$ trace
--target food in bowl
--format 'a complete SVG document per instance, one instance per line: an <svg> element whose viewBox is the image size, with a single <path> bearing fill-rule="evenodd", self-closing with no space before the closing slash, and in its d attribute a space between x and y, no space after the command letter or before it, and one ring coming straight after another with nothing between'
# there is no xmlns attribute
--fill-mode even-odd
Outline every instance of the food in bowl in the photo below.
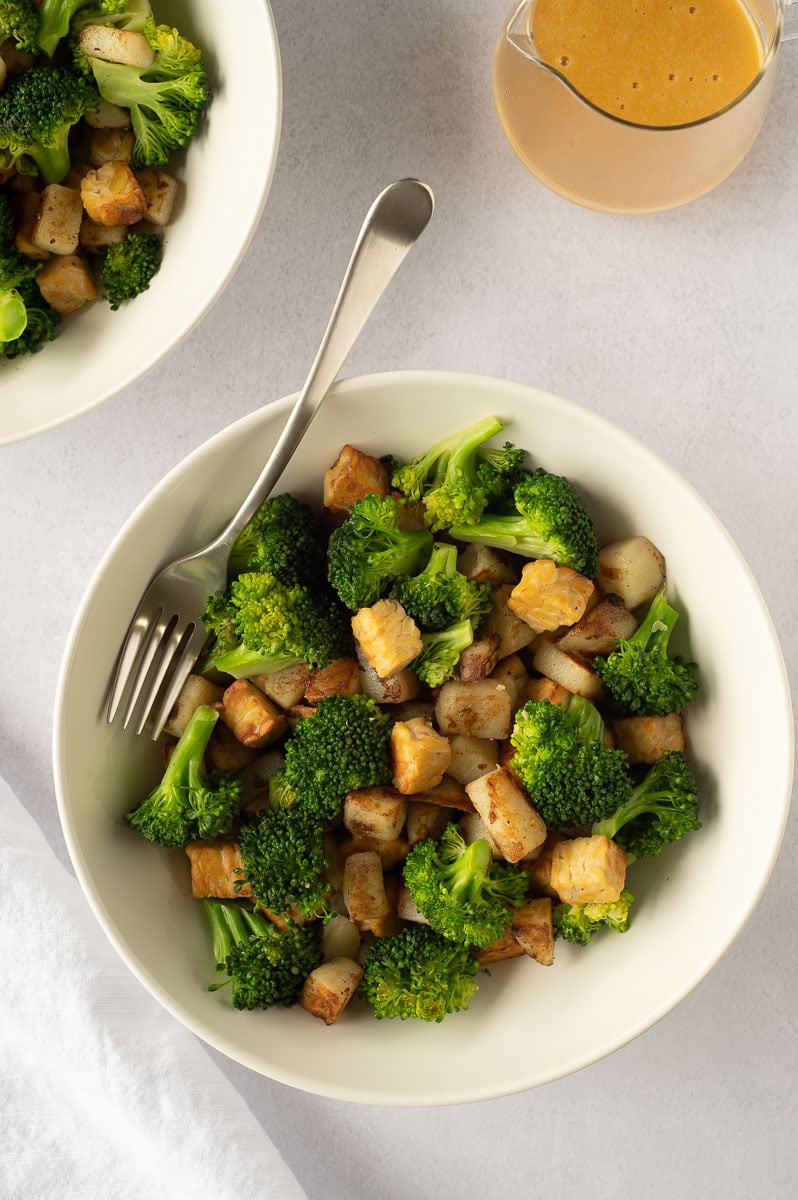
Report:
<svg viewBox="0 0 798 1200"><path fill-rule="evenodd" d="M161 848L186 847L194 898L204 900L216 968L239 1010L298 1005L330 1026L357 997L378 1017L435 1021L468 1007L488 964L522 955L550 968L557 938L584 947L600 932L627 932L634 903L626 871L700 827L698 787L687 755L682 710L698 696L697 667L669 649L679 614L666 598L665 558L645 536L627 536L600 547L589 510L570 480L531 464L523 449L490 443L505 431L503 421L490 416L456 431L403 464L345 445L326 473L320 512L287 493L268 499L240 536L230 556L228 588L205 606L209 643L169 717L164 778L127 815L128 825Z"/></svg>
<svg viewBox="0 0 798 1200"><path fill-rule="evenodd" d="M62 320L99 298L114 311L145 291L161 265L162 232L172 219L180 187L170 162L193 139L209 96L202 51L170 25L158 24L147 0L104 0L95 7L87 0L16 0L0 11L0 133L0 358L12 359L35 352L54 338Z"/></svg>

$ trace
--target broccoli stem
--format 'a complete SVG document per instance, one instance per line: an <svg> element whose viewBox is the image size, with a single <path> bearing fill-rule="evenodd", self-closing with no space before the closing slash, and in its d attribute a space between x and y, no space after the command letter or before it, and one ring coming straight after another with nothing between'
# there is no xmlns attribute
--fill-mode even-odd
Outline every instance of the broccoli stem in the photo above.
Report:
<svg viewBox="0 0 798 1200"><path fill-rule="evenodd" d="M675 625L679 618L678 612L669 605L665 597L664 584L656 594L645 616L635 632L628 640L629 644L647 649L666 648Z"/></svg>
<svg viewBox="0 0 798 1200"><path fill-rule="evenodd" d="M596 744L599 748L603 746L605 728L603 718L594 704L586 698L574 693L570 700L566 712L567 722L572 725L581 742L586 745Z"/></svg>
<svg viewBox="0 0 798 1200"><path fill-rule="evenodd" d="M215 660L213 664L216 670L231 675L235 678L246 678L259 674L269 674L288 667L300 664L304 659L294 656L265 656L241 644Z"/></svg>
<svg viewBox="0 0 798 1200"><path fill-rule="evenodd" d="M593 834L602 834L612 838L626 825L637 817L648 814L654 814L662 807L673 808L673 786L652 787L650 782L651 772L647 777L633 789L628 800L608 817L594 824L591 830Z"/></svg>
<svg viewBox="0 0 798 1200"><path fill-rule="evenodd" d="M57 145L46 147L38 143L32 143L28 146L26 151L35 163L43 182L47 185L61 182L69 172L71 163L68 141L71 126L65 125L58 136Z"/></svg>
<svg viewBox="0 0 798 1200"><path fill-rule="evenodd" d="M203 903L211 930L213 955L219 971L223 970L230 954L234 946L247 943L253 935L262 936L268 925L266 919L259 914L243 908L236 904L226 903L217 899L205 899ZM210 985L209 990L216 990L229 984L230 978Z"/></svg>
<svg viewBox="0 0 798 1200"><path fill-rule="evenodd" d="M454 899L478 900L485 880L489 874L492 863L492 853L490 845L486 839L477 839L470 843L461 856L446 871L447 887Z"/></svg>
<svg viewBox="0 0 798 1200"><path fill-rule="evenodd" d="M200 705L193 713L185 730L173 751L163 777L162 784L165 791L171 786L180 786L187 778L190 787L195 788L201 785L200 767L203 755L213 729L219 718L218 712L209 705Z"/></svg>

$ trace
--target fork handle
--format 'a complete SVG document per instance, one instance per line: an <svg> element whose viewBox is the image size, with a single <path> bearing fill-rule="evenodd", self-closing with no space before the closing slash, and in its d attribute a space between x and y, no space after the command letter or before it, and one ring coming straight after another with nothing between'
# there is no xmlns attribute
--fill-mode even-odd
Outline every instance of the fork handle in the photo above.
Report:
<svg viewBox="0 0 798 1200"><path fill-rule="evenodd" d="M238 512L219 535L213 545L231 548L239 534L274 488L370 315L396 271L432 216L434 200L431 188L416 179L402 179L386 187L375 199L364 220L319 349L303 388L262 471Z"/></svg>

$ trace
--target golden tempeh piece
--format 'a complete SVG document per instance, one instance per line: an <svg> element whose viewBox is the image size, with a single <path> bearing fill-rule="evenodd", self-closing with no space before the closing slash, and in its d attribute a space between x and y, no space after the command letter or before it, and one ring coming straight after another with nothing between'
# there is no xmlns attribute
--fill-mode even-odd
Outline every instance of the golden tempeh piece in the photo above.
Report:
<svg viewBox="0 0 798 1200"><path fill-rule="evenodd" d="M194 842L187 845L185 849L191 864L191 875L192 895L196 898L214 898L227 899L252 897L252 891L249 883L243 883L237 891L235 885L243 879L243 866L239 844L234 842L217 843L209 842Z"/></svg>
<svg viewBox="0 0 798 1200"><path fill-rule="evenodd" d="M625 883L627 855L620 846L604 834L570 839L564 839L554 846L551 856L550 886L562 902L570 904L601 903L613 903L619 899Z"/></svg>
<svg viewBox="0 0 798 1200"><path fill-rule="evenodd" d="M360 609L352 618L353 633L368 662L380 677L390 676L402 670L421 652L423 646L420 631L413 620L397 600L381 599L370 607Z"/></svg>
<svg viewBox="0 0 798 1200"><path fill-rule="evenodd" d="M324 474L323 485L323 506L333 513L344 516L355 502L370 494L386 497L391 489L387 468L380 461L347 443L342 448L335 462Z"/></svg>
<svg viewBox="0 0 798 1200"><path fill-rule="evenodd" d="M451 759L451 747L448 739L438 732L430 723L420 717L404 722L396 722L391 730L390 747L393 769L393 785L402 795L411 795L425 791L440 784Z"/></svg>
<svg viewBox="0 0 798 1200"><path fill-rule="evenodd" d="M593 582L569 567L557 564L547 559L538 559L525 564L522 570L521 581L513 588L508 601L508 608L536 632L553 631L563 626L572 626L584 615L588 602L595 590Z"/></svg>

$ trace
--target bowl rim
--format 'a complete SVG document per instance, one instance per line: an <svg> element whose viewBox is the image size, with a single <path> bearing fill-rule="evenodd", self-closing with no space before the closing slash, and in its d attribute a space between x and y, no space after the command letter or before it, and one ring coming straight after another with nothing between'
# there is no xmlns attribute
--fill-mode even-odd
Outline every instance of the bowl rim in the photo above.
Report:
<svg viewBox="0 0 798 1200"><path fill-rule="evenodd" d="M305 1072L276 1069L265 1070L258 1056L209 1028L205 1022L188 1012L126 947L91 880L87 863L72 830L64 756L64 699L72 662L96 589L107 567L143 513L159 503L175 482L227 440L237 438L269 416L286 417L299 393L285 396L247 414L213 434L174 466L134 509L103 554L86 587L65 644L55 690L51 744L57 808L65 842L79 883L92 911L123 962L168 1012L214 1049L259 1074L283 1084L327 1098L380 1106L433 1107L477 1102L514 1094L566 1077L601 1060L635 1040L675 1008L710 974L746 925L761 900L780 851L790 807L794 767L794 735L791 694L786 666L772 618L752 571L728 530L700 494L678 471L643 442L606 417L571 400L534 386L490 375L442 370L397 370L338 379L330 391L348 394L401 384L497 387L572 412L589 426L607 430L671 475L702 509L744 573L758 606L779 676L779 711L784 715L784 761L777 772L784 785L769 853L760 863L758 875L749 891L749 901L709 956L630 1029L597 1045L592 1051L575 1053L562 1069L542 1077L528 1070L525 1079L513 1078L504 1088L439 1084L436 1093L422 1096L397 1088L375 1094L364 1087L320 1082Z"/></svg>
<svg viewBox="0 0 798 1200"><path fill-rule="evenodd" d="M258 160L261 167L260 182L257 191L259 200L251 215L249 226L226 270L219 277L214 291L192 315L187 317L170 343L143 364L132 369L120 380L99 390L91 399L67 412L26 427L21 427L4 433L0 427L0 447L22 442L66 425L109 402L141 381L169 357L198 326L214 306L228 286L241 263L262 218L276 168L281 137L283 102L282 68L276 26L270 0L261 0L264 16L264 27L269 39L264 45L264 67L263 78L271 84L272 94L268 111L272 114L267 145L271 150Z"/></svg>

